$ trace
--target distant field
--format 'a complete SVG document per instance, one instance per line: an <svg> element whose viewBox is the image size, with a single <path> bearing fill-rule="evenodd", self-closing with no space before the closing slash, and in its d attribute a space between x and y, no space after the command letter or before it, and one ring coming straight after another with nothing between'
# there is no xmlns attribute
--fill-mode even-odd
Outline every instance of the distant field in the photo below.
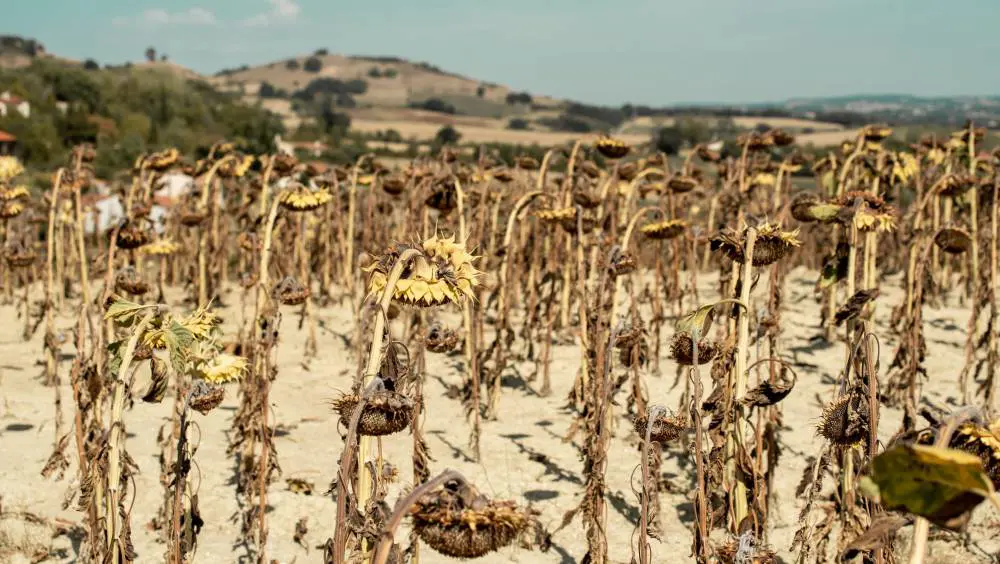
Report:
<svg viewBox="0 0 1000 564"><path fill-rule="evenodd" d="M498 126L472 125L453 123L453 127L462 135L461 142L484 143L503 143L510 144L552 146L565 144L580 139L593 139L597 134L583 134L563 132L525 131L508 130ZM397 130L404 138L415 138L421 140L432 139L443 124L439 123L416 122L405 120L376 120L354 119L351 128L361 132L372 133L389 129ZM625 141L631 144L639 144L649 141L649 135L626 135L619 136Z"/></svg>

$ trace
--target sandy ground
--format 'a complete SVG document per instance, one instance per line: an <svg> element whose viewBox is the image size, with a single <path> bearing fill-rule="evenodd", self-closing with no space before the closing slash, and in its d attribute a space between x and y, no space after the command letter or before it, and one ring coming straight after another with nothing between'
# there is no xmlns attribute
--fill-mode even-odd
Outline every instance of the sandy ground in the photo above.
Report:
<svg viewBox="0 0 1000 564"><path fill-rule="evenodd" d="M551 528L557 526L564 512L578 503L582 489L581 462L574 447L562 441L572 416L562 407L579 359L576 346L564 345L553 349L553 396L540 398L534 391L539 383L525 383L533 367L523 363L508 373L500 421L484 423L481 462L468 459L468 430L459 401L445 397L446 385L461 383L461 357L429 356L426 392L428 407L425 431L433 458L432 473L455 468L490 495L536 505ZM274 415L280 426L276 445L284 475L269 489L270 556L284 563L321 562L322 544L334 531L335 503L323 493L335 472L342 443L329 403L339 390L348 390L354 362L341 337L349 337L354 323L347 308L320 308L320 352L307 369L300 362L306 333L297 329L297 314L286 310L278 352L280 373L272 391ZM80 514L60 509L65 492L72 487L73 465L64 481L46 481L39 473L51 451L53 436L53 390L40 384L41 332L28 342L21 340L21 323L13 306L2 306L0 316L0 484L0 494L5 510L26 509L46 518L80 519ZM807 458L821 447L813 431L821 409L818 398L828 398L844 358L843 345L825 347L809 339L818 334L818 307L811 289L816 275L797 270L788 281L784 319L786 356L798 365L799 384L783 404L786 428L781 432L783 451L777 475L778 504L768 540L784 561L791 561L789 549L798 521L800 502L793 495ZM197 454L202 516L206 523L199 538L196 562L237 562L240 556L232 460L226 456L226 433L238 400L234 386L222 407L205 416L195 415L202 434ZM138 403L125 415L128 433L127 448L139 465L132 523L139 562L162 562L164 547L146 526L162 501L155 439L159 427L169 419L170 401L157 405ZM608 540L613 562L628 562L638 504L629 483L638 460L635 434L618 407L618 426L611 448L607 473L609 512ZM925 389L928 397L943 403L956 397L968 311L951 300L946 307L927 310L928 370L932 377ZM689 456L676 446L665 453L663 471L673 487L662 498L662 542L652 541L653 562L689 562L692 469ZM585 539L578 521L554 537L554 548L545 554L509 548L480 562L577 563L585 552ZM661 377L647 377L650 401L676 408L683 386L674 387L675 364L664 356ZM997 537L998 516L981 506L974 521L973 536L984 549L1000 555ZM928 562L988 562L985 557L944 540L932 542ZM404 432L384 440L386 457L398 465L403 482L410 480L410 436ZM888 288L878 310L878 331L882 336L881 367L888 367L894 347L884 326L891 306L901 298L898 289ZM62 536L51 541L59 562L75 562L75 546ZM899 425L900 412L884 409L880 434L887 439ZM315 484L311 497L288 491L284 478L300 478ZM239 321L238 293L228 294L229 308L220 311L230 329ZM308 517L307 549L292 542L295 522ZM424 548L421 552L424 564L452 561ZM71 421L69 388L62 386L66 421ZM59 318L58 329L68 331L74 323L69 315ZM714 296L712 281L705 277L702 296ZM60 364L65 383L69 360ZM665 327L664 340L673 332Z"/></svg>

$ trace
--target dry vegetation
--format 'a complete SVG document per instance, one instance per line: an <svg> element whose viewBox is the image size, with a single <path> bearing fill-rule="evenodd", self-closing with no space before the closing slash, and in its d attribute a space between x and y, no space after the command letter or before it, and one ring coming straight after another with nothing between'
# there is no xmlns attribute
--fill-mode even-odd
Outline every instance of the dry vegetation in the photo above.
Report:
<svg viewBox="0 0 1000 564"><path fill-rule="evenodd" d="M55 172L51 192L35 199L17 183L22 170L15 158L0 157L0 216L3 222L3 343L17 351L3 361L4 429L0 518L0 558L97 562L441 562L444 556L540 562L912 562L997 561L997 488L1000 484L1000 420L997 415L1000 156L976 150L985 133L971 124L946 139L927 138L905 153L882 147L891 129L872 125L817 162L807 163L784 130L742 136L734 159L697 146L679 167L660 153L640 154L621 138L575 141L507 164L486 153L465 161L451 149L393 168L366 154L348 168L301 162L286 154L250 156L221 141L195 163L172 149L142 156L118 193L128 216L105 233L85 231L95 149L81 144ZM177 168L196 176L196 186L158 223L149 218L158 177ZM794 192L790 175L807 165L815 171L815 188Z"/></svg>

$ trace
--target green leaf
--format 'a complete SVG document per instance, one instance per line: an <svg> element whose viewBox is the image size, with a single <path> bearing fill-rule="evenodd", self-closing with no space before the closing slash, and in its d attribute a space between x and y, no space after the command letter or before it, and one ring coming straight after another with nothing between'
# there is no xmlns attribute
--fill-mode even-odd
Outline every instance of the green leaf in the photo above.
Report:
<svg viewBox="0 0 1000 564"><path fill-rule="evenodd" d="M992 483L985 473L981 460L977 456L955 449L918 445L897 444L879 455L872 462L870 477L863 478L860 484L863 493L877 499L889 510L904 510L927 519L940 526L950 528L985 499L993 495Z"/></svg>
<svg viewBox="0 0 1000 564"><path fill-rule="evenodd" d="M107 373L116 377L121 369L122 357L126 343L125 339L109 343L106 348L109 354L108 358Z"/></svg>
<svg viewBox="0 0 1000 564"><path fill-rule="evenodd" d="M695 340L699 340L708 334L714 321L715 315L715 308L720 305L728 303L732 303L746 308L742 302L736 299L725 299L717 302L699 307L697 310L682 317L676 322L675 328L678 332L687 333L692 336Z"/></svg>
<svg viewBox="0 0 1000 564"><path fill-rule="evenodd" d="M842 208L840 205L828 203L820 203L810 206L808 209L808 215L812 217L815 220L822 223L829 223L836 219Z"/></svg>
<svg viewBox="0 0 1000 564"><path fill-rule="evenodd" d="M170 324L164 334L164 341L166 342L171 365L176 374L186 374L187 360L187 353L195 339L193 333L175 320L171 320Z"/></svg>
<svg viewBox="0 0 1000 564"><path fill-rule="evenodd" d="M104 317L105 321L111 319L118 323L127 325L133 323L137 312L143 309L155 307L151 305L144 305L119 298L114 300L107 310Z"/></svg>

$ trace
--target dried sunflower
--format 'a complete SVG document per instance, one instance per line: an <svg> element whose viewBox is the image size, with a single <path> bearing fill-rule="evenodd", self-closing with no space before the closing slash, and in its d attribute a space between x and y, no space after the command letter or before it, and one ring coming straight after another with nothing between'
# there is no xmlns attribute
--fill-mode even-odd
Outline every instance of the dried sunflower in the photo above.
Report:
<svg viewBox="0 0 1000 564"><path fill-rule="evenodd" d="M178 149L174 148L169 148L162 151L153 153L145 157L142 162L147 169L160 172L165 171L178 162L180 158L180 153Z"/></svg>
<svg viewBox="0 0 1000 564"><path fill-rule="evenodd" d="M360 435L369 436L384 436L400 432L407 428L411 420L414 404L409 398L395 391L382 388L368 394L358 425L357 431ZM342 425L348 426L361 400L357 394L345 394L333 401L333 409L339 414Z"/></svg>
<svg viewBox="0 0 1000 564"><path fill-rule="evenodd" d="M196 366L195 373L199 378L211 384L222 384L238 380L248 372L249 368L247 359L243 357L226 353L218 353L210 359L199 362Z"/></svg>
<svg viewBox="0 0 1000 564"><path fill-rule="evenodd" d="M24 172L23 166L17 158L12 156L0 156L0 182L6 182Z"/></svg>
<svg viewBox="0 0 1000 564"><path fill-rule="evenodd" d="M425 199L425 205L432 208L440 211L443 213L447 213L453 210L457 207L457 189L452 179L446 179L434 184L431 190L431 194Z"/></svg>
<svg viewBox="0 0 1000 564"><path fill-rule="evenodd" d="M943 251L950 254L962 254L967 252L971 249L972 243L972 239L969 233L963 229L953 228L942 228L934 235L934 244Z"/></svg>
<svg viewBox="0 0 1000 564"><path fill-rule="evenodd" d="M1000 489L1000 418L987 425L982 425L970 422L965 423L959 427L949 442L949 447L961 450L977 456L981 459L985 472L993 483L995 489Z"/></svg>
<svg viewBox="0 0 1000 564"><path fill-rule="evenodd" d="M390 195L399 195L405 190L406 184L406 179L400 175L390 175L382 180L381 185L383 190Z"/></svg>
<svg viewBox="0 0 1000 564"><path fill-rule="evenodd" d="M0 185L0 201L10 201L31 195L25 186L22 185L11 188L4 188Z"/></svg>
<svg viewBox="0 0 1000 564"><path fill-rule="evenodd" d="M143 295L149 291L150 286L138 273L133 267L130 266L123 269L117 275L115 279L115 287L128 293L134 295Z"/></svg>
<svg viewBox="0 0 1000 564"><path fill-rule="evenodd" d="M843 446L847 446L859 444L868 437L870 424L867 400L860 394L850 393L838 397L824 408L818 428L818 433L832 443Z"/></svg>
<svg viewBox="0 0 1000 564"><path fill-rule="evenodd" d="M860 133L864 140L870 142L878 142L892 135L893 131L889 126L882 124L873 124L871 125L867 125L863 127Z"/></svg>
<svg viewBox="0 0 1000 564"><path fill-rule="evenodd" d="M151 242L141 248L141 252L146 255L155 256L168 256L174 254L179 250L179 246L170 239L158 239Z"/></svg>
<svg viewBox="0 0 1000 564"><path fill-rule="evenodd" d="M766 132L765 134L771 138L775 146L782 147L789 146L795 142L795 136L779 128L774 128Z"/></svg>
<svg viewBox="0 0 1000 564"><path fill-rule="evenodd" d="M119 249L134 250L150 242L150 233L127 219L122 222L114 242Z"/></svg>
<svg viewBox="0 0 1000 564"><path fill-rule="evenodd" d="M515 164L517 168L524 170L536 170L541 166L537 159L529 156L520 156L515 159Z"/></svg>
<svg viewBox="0 0 1000 564"><path fill-rule="evenodd" d="M693 190L699 186L699 182L694 176L686 175L674 175L667 183L667 188L672 192L676 194L681 194L689 192Z"/></svg>
<svg viewBox="0 0 1000 564"><path fill-rule="evenodd" d="M459 338L457 331L444 327L435 322L428 330L424 338L424 344L428 351L435 353L448 353L454 350L458 346Z"/></svg>
<svg viewBox="0 0 1000 564"><path fill-rule="evenodd" d="M311 295L311 290L307 287L303 285L294 277L287 276L274 286L271 293L272 298L284 305L296 306L304 303Z"/></svg>
<svg viewBox="0 0 1000 564"><path fill-rule="evenodd" d="M619 165L617 171L618 177L622 180L627 181L631 181L637 176L639 169L638 164L634 162L630 162Z"/></svg>
<svg viewBox="0 0 1000 564"><path fill-rule="evenodd" d="M410 512L413 529L426 544L439 553L456 558L477 558L507 546L528 529L533 521L530 513L517 507L512 501L491 500L462 478L446 481L442 487L423 496L415 502Z"/></svg>
<svg viewBox="0 0 1000 564"><path fill-rule="evenodd" d="M619 159L624 157L629 153L631 148L628 144L621 140L610 136L602 135L594 143L594 147L600 154L609 159Z"/></svg>
<svg viewBox="0 0 1000 564"><path fill-rule="evenodd" d="M19 216L25 209L25 205L17 201L7 201L0 204L0 219L10 219Z"/></svg>
<svg viewBox="0 0 1000 564"><path fill-rule="evenodd" d="M688 223L682 219L671 219L662 221L645 224L640 228L640 232L651 239L662 240L674 239L683 233L688 228Z"/></svg>
<svg viewBox="0 0 1000 564"><path fill-rule="evenodd" d="M679 438L680 434L688 428L688 423L683 417L671 414L666 409L654 407L646 414L637 414L633 421L633 428L641 439L645 440L647 431L650 431L650 440L657 443L664 444L674 441ZM652 428L648 428L650 416L652 416Z"/></svg>
<svg viewBox="0 0 1000 564"><path fill-rule="evenodd" d="M479 271L472 264L476 258L467 251L464 243L457 243L454 237L442 238L434 236L419 245L397 244L387 253L364 270L369 273L369 297L380 295L388 280L388 276L397 258L408 249L415 249L419 251L406 267L393 289L393 299L403 304L426 307L460 302L467 298L474 298L473 288L478 284Z"/></svg>
<svg viewBox="0 0 1000 564"><path fill-rule="evenodd" d="M189 397L188 403L192 409L196 410L204 415L220 405L224 399L225 395L225 389L221 386L211 384L203 380L199 380L195 382Z"/></svg>
<svg viewBox="0 0 1000 564"><path fill-rule="evenodd" d="M770 265L789 254L793 249L801 245L798 235L798 229L791 231L783 231L779 225L773 224L764 224L758 228L757 238L755 243L752 264L757 267ZM720 250L732 260L742 264L745 260L744 253L746 237L745 232L737 236L732 231L724 231L710 241L711 250Z"/></svg>
<svg viewBox="0 0 1000 564"><path fill-rule="evenodd" d="M694 342L690 334L686 332L678 332L671 340L670 346L671 350L671 356L679 365L690 366L694 364ZM716 343L704 339L698 342L698 365L705 364L712 361L719 354L721 347Z"/></svg>
<svg viewBox="0 0 1000 564"><path fill-rule="evenodd" d="M279 197L279 205L288 210L297 212L312 211L317 209L332 200L332 196L326 189L312 190L302 184L297 183L295 187L283 191Z"/></svg>
<svg viewBox="0 0 1000 564"><path fill-rule="evenodd" d="M586 160L578 164L579 170L585 175L591 178L597 178L601 176L601 171L597 164L590 160Z"/></svg>
<svg viewBox="0 0 1000 564"><path fill-rule="evenodd" d="M25 268L31 266L37 257L36 253L29 247L22 243L10 243L4 251L4 258L8 265L13 268Z"/></svg>
<svg viewBox="0 0 1000 564"><path fill-rule="evenodd" d="M254 156L234 152L226 155L222 158L217 170L217 174L223 178L239 178L243 176L248 172L254 161Z"/></svg>

